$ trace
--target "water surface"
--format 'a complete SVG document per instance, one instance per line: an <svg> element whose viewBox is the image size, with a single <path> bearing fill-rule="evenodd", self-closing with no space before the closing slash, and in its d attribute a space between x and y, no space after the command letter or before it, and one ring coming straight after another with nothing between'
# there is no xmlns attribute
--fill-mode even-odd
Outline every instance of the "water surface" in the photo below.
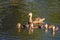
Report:
<svg viewBox="0 0 60 40"><path fill-rule="evenodd" d="M60 0L0 0L0 40L60 40ZM21 24L27 24L28 20L27 12L28 13L31 12L33 13L33 18L38 17L43 17L47 19L43 22L50 24L53 24L58 27L59 27L59 29L53 37L52 31L48 31L47 33L42 29L38 29L34 31L31 35L29 35L27 30L25 30L25 29L20 32L18 32L16 25L19 21Z"/></svg>

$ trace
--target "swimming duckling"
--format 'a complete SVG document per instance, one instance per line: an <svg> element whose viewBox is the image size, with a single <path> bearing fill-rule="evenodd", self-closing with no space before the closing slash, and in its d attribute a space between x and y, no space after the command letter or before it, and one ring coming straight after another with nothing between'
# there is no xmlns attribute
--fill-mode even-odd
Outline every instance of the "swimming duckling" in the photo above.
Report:
<svg viewBox="0 0 60 40"><path fill-rule="evenodd" d="M45 30L47 33L48 29L48 24L45 24Z"/></svg>
<svg viewBox="0 0 60 40"><path fill-rule="evenodd" d="M55 27L54 24L52 28L53 32L54 32L58 30L58 27Z"/></svg>
<svg viewBox="0 0 60 40"><path fill-rule="evenodd" d="M20 32L22 28L22 25L19 23L17 23L17 27L19 31Z"/></svg>
<svg viewBox="0 0 60 40"><path fill-rule="evenodd" d="M27 14L29 15L29 20L28 24L33 23L34 24L38 24L39 28L40 28L40 26L45 22L42 22L46 19L44 18L39 18L39 17L34 19L33 21L32 17L32 13Z"/></svg>
<svg viewBox="0 0 60 40"><path fill-rule="evenodd" d="M58 26L57 28L54 24L52 28L53 33L53 37L58 29Z"/></svg>

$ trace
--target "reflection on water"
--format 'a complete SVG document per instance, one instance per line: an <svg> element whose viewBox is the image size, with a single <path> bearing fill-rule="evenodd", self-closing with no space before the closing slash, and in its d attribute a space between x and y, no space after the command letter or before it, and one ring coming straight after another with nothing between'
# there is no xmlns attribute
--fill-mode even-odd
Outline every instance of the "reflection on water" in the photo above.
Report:
<svg viewBox="0 0 60 40"><path fill-rule="evenodd" d="M18 29L18 33L19 32L22 30Z"/></svg>
<svg viewBox="0 0 60 40"><path fill-rule="evenodd" d="M60 5L59 4L60 4L60 1L59 0L33 0L33 1L32 0L31 1L30 0L0 0L0 40L60 40ZM39 17L43 17L46 18L46 21L45 22L49 24L53 24L59 27L59 30L56 33L55 32L52 32L52 34L51 34L51 32L49 31L47 33L46 32L44 32L44 30L40 29L35 30L31 35L28 34L28 31L24 29L24 30L21 31L21 32L18 32L21 29L17 30L17 28L16 28L16 23L20 22L20 23L22 23L22 24L27 24L28 18L26 15L28 12L32 12L33 13L33 17L36 17L39 16ZM15 3L15 2L17 2ZM53 36L52 35L53 34ZM53 37L53 36L55 36Z"/></svg>
<svg viewBox="0 0 60 40"><path fill-rule="evenodd" d="M55 33L55 32L52 33L54 37Z"/></svg>
<svg viewBox="0 0 60 40"><path fill-rule="evenodd" d="M45 31L46 32L48 32L47 28Z"/></svg>
<svg viewBox="0 0 60 40"><path fill-rule="evenodd" d="M32 34L34 30L33 29L29 29L29 34Z"/></svg>

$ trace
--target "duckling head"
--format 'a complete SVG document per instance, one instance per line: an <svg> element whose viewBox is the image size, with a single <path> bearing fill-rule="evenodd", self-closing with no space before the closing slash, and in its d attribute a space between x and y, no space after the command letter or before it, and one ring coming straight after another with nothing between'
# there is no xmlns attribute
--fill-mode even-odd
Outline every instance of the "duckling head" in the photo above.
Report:
<svg viewBox="0 0 60 40"><path fill-rule="evenodd" d="M45 28L48 28L48 24L45 24Z"/></svg>
<svg viewBox="0 0 60 40"><path fill-rule="evenodd" d="M56 29L56 28L53 24L53 29L52 27L53 31L54 33Z"/></svg>
<svg viewBox="0 0 60 40"><path fill-rule="evenodd" d="M45 19L46 18L42 18L43 22Z"/></svg>
<svg viewBox="0 0 60 40"><path fill-rule="evenodd" d="M21 24L19 23L18 22L17 27L20 28Z"/></svg>

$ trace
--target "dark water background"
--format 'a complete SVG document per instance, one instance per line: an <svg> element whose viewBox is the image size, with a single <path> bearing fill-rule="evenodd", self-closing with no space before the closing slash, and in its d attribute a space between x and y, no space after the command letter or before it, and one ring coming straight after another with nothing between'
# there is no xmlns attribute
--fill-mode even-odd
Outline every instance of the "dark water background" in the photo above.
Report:
<svg viewBox="0 0 60 40"><path fill-rule="evenodd" d="M60 40L60 0L0 0L0 40ZM38 17L45 17L46 18L45 23L52 24L53 24L59 27L59 29L54 36L52 36L52 32L50 31L47 33L46 33L41 29L36 30L30 35L29 36L28 31L24 30L23 30L20 32L18 32L16 25L19 21L21 24L27 24L28 20L28 16L26 14L30 12L34 13L33 14L33 18Z"/></svg>

